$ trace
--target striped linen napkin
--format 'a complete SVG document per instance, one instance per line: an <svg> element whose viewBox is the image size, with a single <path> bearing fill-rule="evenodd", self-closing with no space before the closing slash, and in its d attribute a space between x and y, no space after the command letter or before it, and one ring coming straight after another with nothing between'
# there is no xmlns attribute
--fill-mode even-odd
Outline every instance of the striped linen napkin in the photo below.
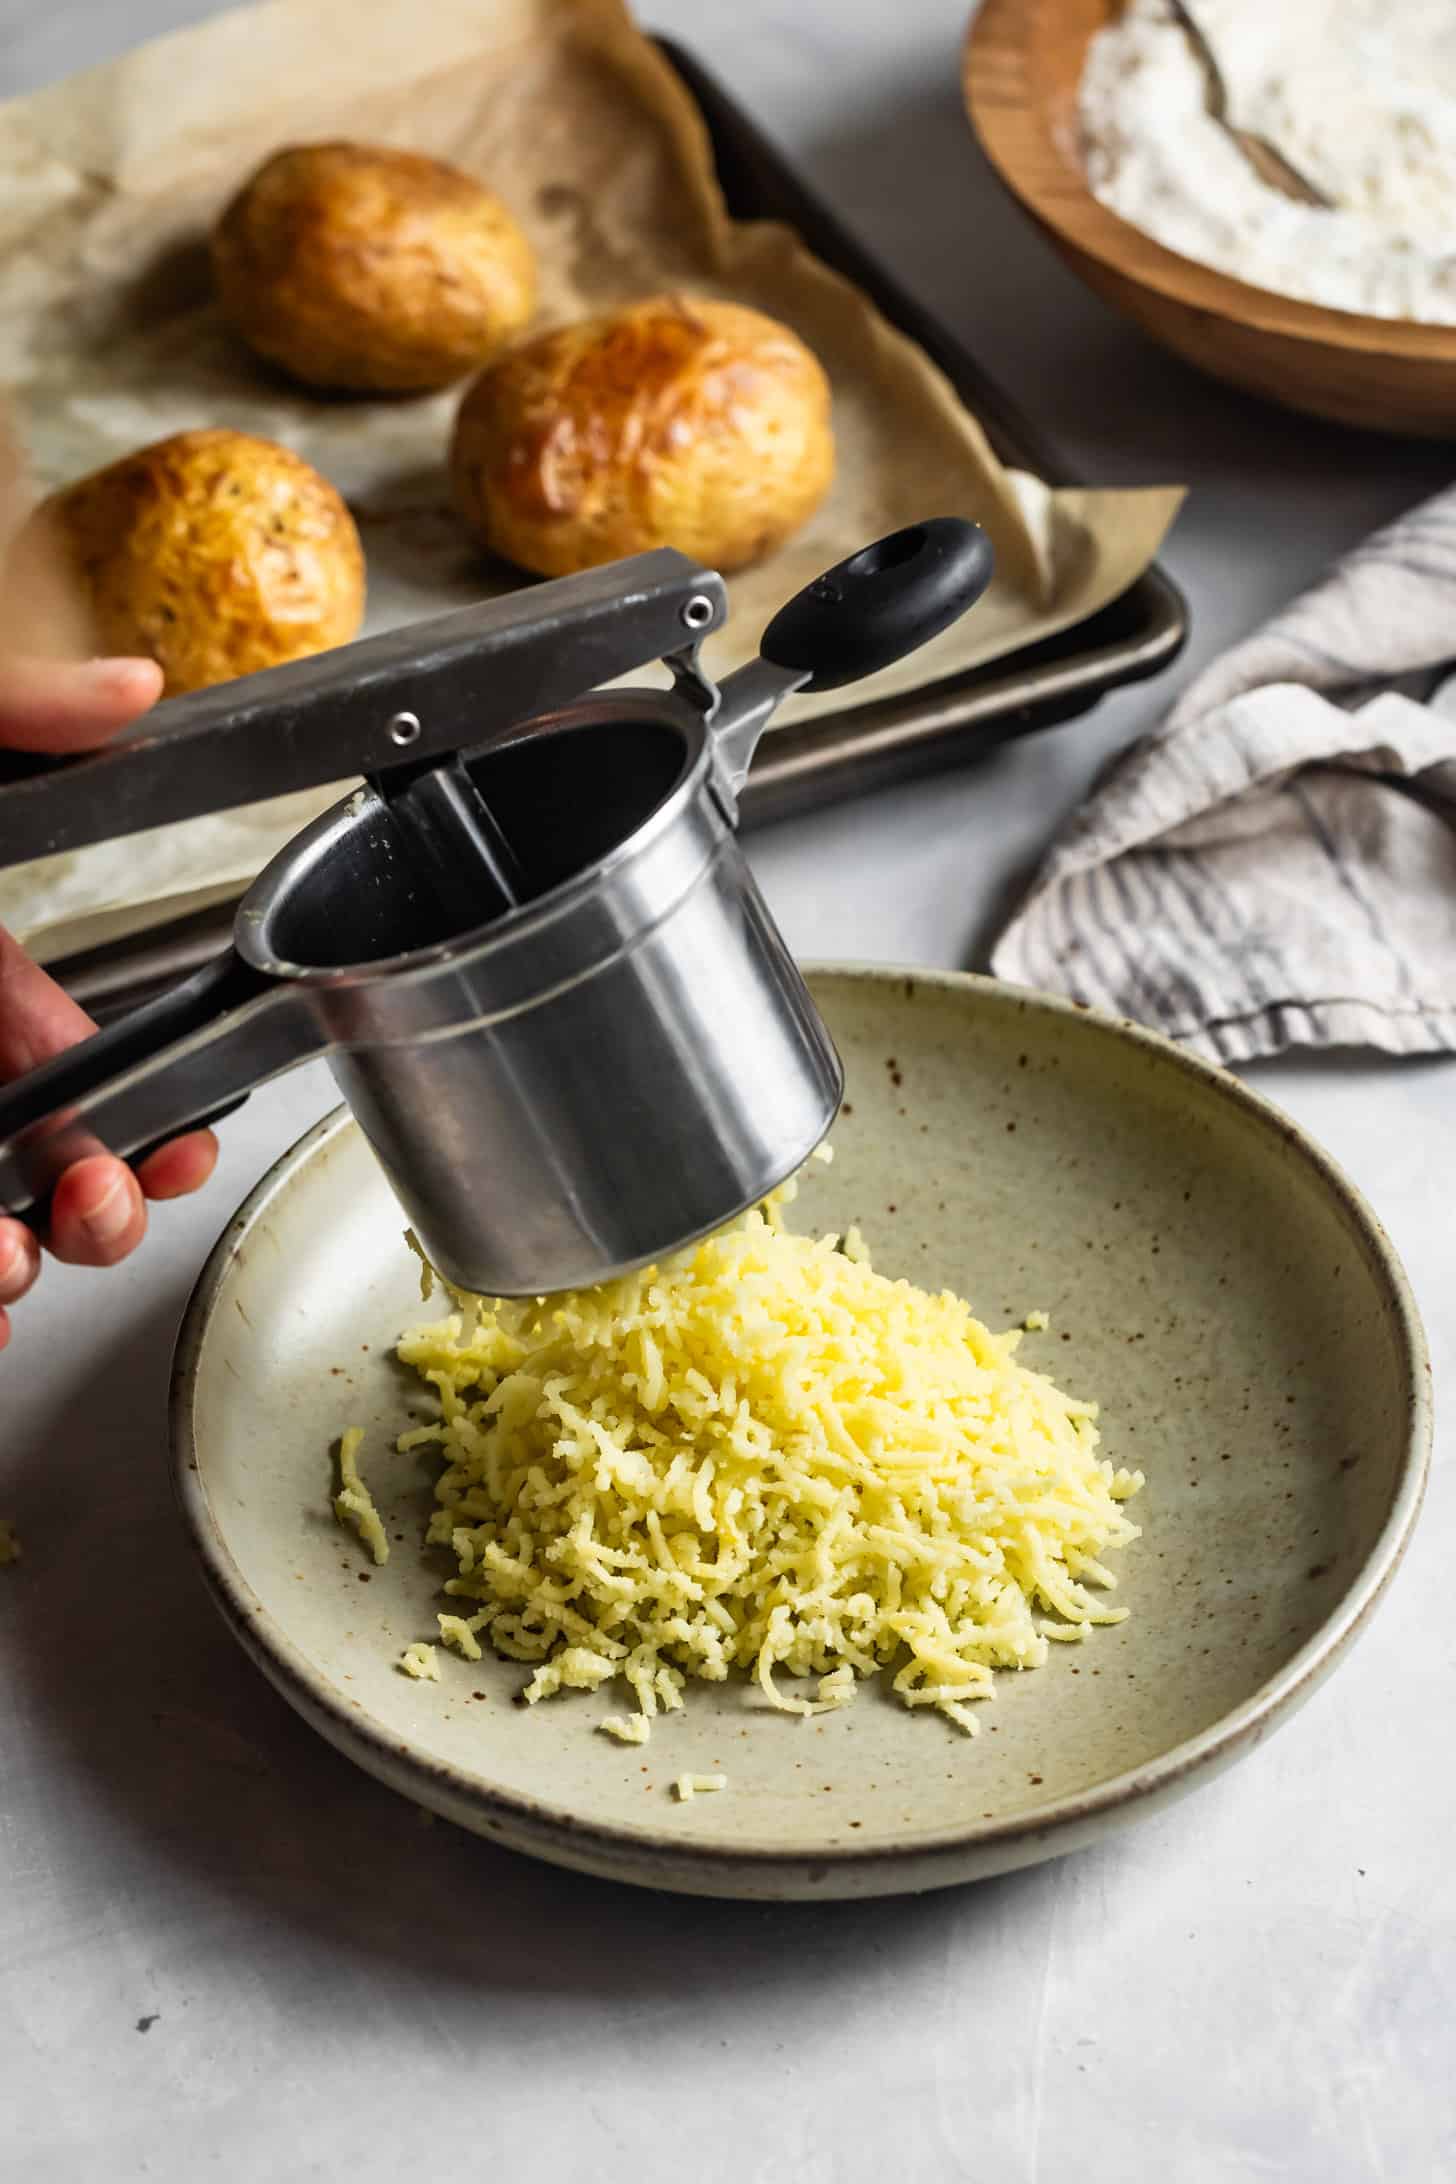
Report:
<svg viewBox="0 0 1456 2184"><path fill-rule="evenodd" d="M1299 1046L1375 1047L1401 1056L1456 1050L1456 487L1372 535L1323 581L1197 677L1163 726L1120 758L1060 837L992 952L991 969L1005 980L1053 991L1152 1026L1213 1060L1238 1063Z"/></svg>

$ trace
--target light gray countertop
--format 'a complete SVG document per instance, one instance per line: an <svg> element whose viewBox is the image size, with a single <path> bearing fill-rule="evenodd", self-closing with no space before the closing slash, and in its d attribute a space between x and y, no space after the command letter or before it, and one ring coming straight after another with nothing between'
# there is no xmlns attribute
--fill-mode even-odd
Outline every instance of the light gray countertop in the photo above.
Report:
<svg viewBox="0 0 1456 2184"><path fill-rule="evenodd" d="M165 1474L161 1430L169 1349L184 1295L227 1210L332 1098L317 1069L274 1086L227 1126L221 1175L203 1200L160 1210L145 1255L121 1276L49 1272L0 1368L0 1510L19 1519L28 1556L0 1582L0 2177L36 2184L438 2177L495 2174L690 2184L1038 2184L1038 2180L1431 2184L1456 2174L1453 1625L1441 1554L1456 1543L1456 1452L1445 1430L1417 1543L1373 1627L1329 1686L1246 1765L1097 1850L1000 1882L919 1901L781 1910L656 1899L537 1868L419 1816L324 1747L278 1700L228 1639L185 1556ZM966 133L956 88L962 0L653 0L648 18L697 47L843 211L1097 482L1190 479L1194 493L1165 558L1193 601L1195 638L1175 676L932 784L901 789L757 836L753 861L799 953L958 965L973 959L998 903L1107 754L1149 723L1193 666L1300 586L1371 526L1450 478L1447 452L1319 428L1222 392L1159 354L1083 292L1003 200ZM1414 1278L1443 1384L1456 1339L1455 1066L1350 1060L1267 1066L1257 1081L1332 1149L1384 1218ZM0 89L24 89L217 7L183 0L0 0Z"/></svg>

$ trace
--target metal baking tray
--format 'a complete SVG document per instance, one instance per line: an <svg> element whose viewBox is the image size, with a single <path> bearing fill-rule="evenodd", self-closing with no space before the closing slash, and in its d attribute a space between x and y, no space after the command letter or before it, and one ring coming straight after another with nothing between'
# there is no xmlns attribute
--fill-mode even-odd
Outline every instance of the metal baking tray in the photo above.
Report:
<svg viewBox="0 0 1456 2184"><path fill-rule="evenodd" d="M1187 610L1177 586L1155 565L1095 617L1011 656L921 689L773 732L761 746L740 800L745 826L759 825L909 777L932 773L1005 741L1085 714L1108 690L1159 673L1175 659L1187 635ZM980 364L888 274L802 181L725 90L688 52L669 40L658 43L694 97L707 127L728 209L738 219L775 219L794 227L817 257L848 278L939 365L986 431L1002 461L1060 485L1077 482ZM136 1000L204 961L224 945L231 930L232 905L222 904L48 966L78 999L99 1015Z"/></svg>

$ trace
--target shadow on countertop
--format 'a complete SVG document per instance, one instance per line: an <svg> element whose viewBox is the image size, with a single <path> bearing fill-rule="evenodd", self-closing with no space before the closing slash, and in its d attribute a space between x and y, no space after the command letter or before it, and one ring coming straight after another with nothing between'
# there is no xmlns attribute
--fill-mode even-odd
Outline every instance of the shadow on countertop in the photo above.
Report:
<svg viewBox="0 0 1456 2184"><path fill-rule="evenodd" d="M55 1460L44 1482L22 1482L18 1505L27 1558L6 1580L2 1622L36 1763L7 1771L12 1795L46 1802L25 1824L51 1832L51 1887L64 1897L67 1928L81 1934L130 1927L138 1963L167 1959L173 1981L189 1956L230 1957L237 1976L254 1980L267 1965L291 1985L375 1973L426 1986L438 2004L503 1994L677 2004L711 1985L753 2005L771 1985L776 2008L853 1979L866 1958L914 1965L943 1941L952 1901L959 1948L975 1952L975 1933L1030 1919L1057 1881L1051 1865L937 1895L856 1903L770 1905L682 1898L641 1891L537 1864L425 1815L354 1767L297 1719L230 1639L189 1557L168 1474L163 1424L172 1339L185 1298L173 1293L151 1307L41 1428ZM105 1394L124 1355L134 1401L117 1414ZM1080 1853L1077 1864L1119 1854L1112 1845ZM1201 1827L1207 1799L1185 1823Z"/></svg>
<svg viewBox="0 0 1456 2184"><path fill-rule="evenodd" d="M914 1958L946 1915L934 1897L851 1904L773 1906L660 1896L538 1865L425 1815L344 1760L296 1718L230 1639L191 1563L168 1479L163 1420L172 1337L184 1299L174 1293L152 1308L46 1422L37 1440L55 1452L46 1481L22 1486L18 1509L26 1559L5 1581L6 1644L39 1764L23 1770L30 1793L65 1802L64 1825L52 1829L54 1878L80 1931L105 1929L123 1904L143 1951L164 1926L183 1924L250 1967L279 1928L313 1960L425 1979L437 1993L508 1992L673 2000L699 1990L710 1961L715 1988L813 1990L864 1953ZM977 1915L1000 1921L1047 1882L1030 1872L958 1892ZM123 1351L137 1399L120 1415L108 1410L105 1393Z"/></svg>

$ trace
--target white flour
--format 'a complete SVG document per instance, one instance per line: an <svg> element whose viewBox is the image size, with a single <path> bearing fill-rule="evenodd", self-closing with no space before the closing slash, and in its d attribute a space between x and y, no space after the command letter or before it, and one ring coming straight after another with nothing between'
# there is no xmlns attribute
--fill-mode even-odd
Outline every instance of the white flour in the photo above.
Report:
<svg viewBox="0 0 1456 2184"><path fill-rule="evenodd" d="M1081 87L1080 112L1088 176L1099 200L1170 249L1285 296L1385 317L1456 325L1456 0L1194 0L1193 12L1219 58L1236 125L1264 136L1334 203L1332 211L1297 203L1259 179L1224 129L1206 111L1204 78L1189 42L1162 0L1130 0L1125 17L1093 39Z"/></svg>

